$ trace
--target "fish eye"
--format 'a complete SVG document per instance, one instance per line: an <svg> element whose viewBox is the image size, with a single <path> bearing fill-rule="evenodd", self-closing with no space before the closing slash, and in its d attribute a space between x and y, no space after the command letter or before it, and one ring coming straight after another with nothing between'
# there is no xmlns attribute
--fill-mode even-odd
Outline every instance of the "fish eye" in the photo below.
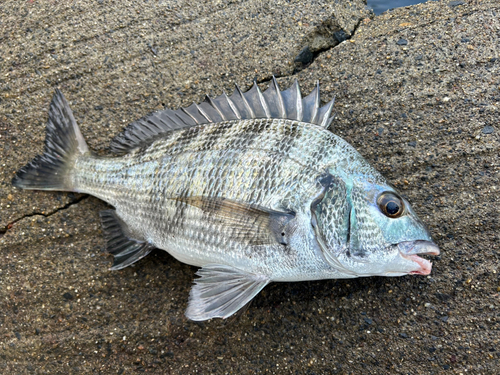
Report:
<svg viewBox="0 0 500 375"><path fill-rule="evenodd" d="M391 218L397 218L401 216L404 212L404 204L402 199L396 194L392 192L384 192L380 194L377 200L377 204L384 215Z"/></svg>

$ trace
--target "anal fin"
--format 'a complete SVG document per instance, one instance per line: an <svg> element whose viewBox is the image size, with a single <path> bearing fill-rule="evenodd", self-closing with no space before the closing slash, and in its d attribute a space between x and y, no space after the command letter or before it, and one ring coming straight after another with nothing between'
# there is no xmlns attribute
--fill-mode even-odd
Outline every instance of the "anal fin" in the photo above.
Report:
<svg viewBox="0 0 500 375"><path fill-rule="evenodd" d="M107 243L106 246L106 251L114 255L114 263L110 270L118 270L126 267L138 261L150 253L155 247L143 240L135 239L131 237L131 234L125 222L122 221L117 215L115 210L104 210L100 212L100 216Z"/></svg>
<svg viewBox="0 0 500 375"><path fill-rule="evenodd" d="M213 264L205 266L197 271L197 275L201 277L195 280L195 285L191 288L189 303L186 313L186 317L195 321L201 321L216 318L227 318L235 313L249 303L270 281L268 278L262 275L247 273L230 266Z"/></svg>

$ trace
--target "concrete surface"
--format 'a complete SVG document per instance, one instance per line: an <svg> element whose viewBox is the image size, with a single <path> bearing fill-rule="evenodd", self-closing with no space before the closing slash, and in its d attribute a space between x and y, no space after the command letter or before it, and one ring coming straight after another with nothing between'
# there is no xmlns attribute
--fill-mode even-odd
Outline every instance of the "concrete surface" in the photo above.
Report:
<svg viewBox="0 0 500 375"><path fill-rule="evenodd" d="M499 178L500 60L500 4L496 1L439 1L398 9L373 18L361 1L300 2L216 1L110 1L62 2L46 1L5 1L0 4L0 254L0 373L18 374L236 373L359 374L497 374L500 360ZM331 130L348 140L407 197L430 228L442 251L430 277L372 278L268 285L240 318L199 324L187 321L183 314L195 270L158 250L133 267L110 273L111 256L103 253L104 244L97 214L106 204L92 197L68 193L24 192L10 186L13 173L42 150L47 111L53 91L58 86L67 97L90 147L105 155L109 140L130 122L164 105L172 108L231 90L235 81L247 88L255 77L264 86L273 73L284 88L297 78L306 94L319 78L324 102L336 96L336 117ZM307 46L310 53L305 60L296 58Z"/></svg>

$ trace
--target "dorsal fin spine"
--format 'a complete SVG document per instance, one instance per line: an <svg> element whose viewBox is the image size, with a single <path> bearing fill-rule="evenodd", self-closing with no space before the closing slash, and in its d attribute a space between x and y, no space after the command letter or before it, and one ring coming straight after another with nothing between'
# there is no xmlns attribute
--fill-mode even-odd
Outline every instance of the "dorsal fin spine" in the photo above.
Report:
<svg viewBox="0 0 500 375"><path fill-rule="evenodd" d="M322 118L319 120L322 121L318 124L326 129L328 126L328 121L334 104L334 100L333 98L330 102L323 107L321 108L322 112Z"/></svg>
<svg viewBox="0 0 500 375"><path fill-rule="evenodd" d="M316 81L316 86L314 90L313 89L314 97L314 102L313 111L311 115L311 123L315 123L317 118L318 112L318 110L320 106L320 94L319 81Z"/></svg>
<svg viewBox="0 0 500 375"><path fill-rule="evenodd" d="M213 123L213 122L206 112L201 108L201 106L194 102L193 103L198 111L208 122Z"/></svg>
<svg viewBox="0 0 500 375"><path fill-rule="evenodd" d="M234 113L237 118L240 119L242 118L240 113L232 100L228 97L226 93L224 92L223 94L229 105L231 109Z"/></svg>
<svg viewBox="0 0 500 375"><path fill-rule="evenodd" d="M295 92L296 90L296 104L295 102L296 108L296 120L301 121L302 121L303 116L302 101L302 97L299 84L297 79L296 78L293 85L294 87Z"/></svg>
<svg viewBox="0 0 500 375"><path fill-rule="evenodd" d="M266 117L266 118L270 118L270 112L269 107L261 90L257 84L255 80L254 83L254 84L256 88L260 102L261 102L262 107L264 110Z"/></svg>
<svg viewBox="0 0 500 375"><path fill-rule="evenodd" d="M174 111L175 116L184 124L188 122L186 121L194 121L194 124L196 124L196 121L189 113L188 114L184 108L181 108ZM184 116L188 117L185 119L182 117Z"/></svg>
<svg viewBox="0 0 500 375"><path fill-rule="evenodd" d="M249 104L243 93L238 85L235 85L237 92L245 106L250 115L251 120L252 119L256 117L252 108Z"/></svg>
<svg viewBox="0 0 500 375"><path fill-rule="evenodd" d="M212 99L211 97L207 95L206 97L206 101L216 110L223 120L224 121L226 121L226 118L223 113L217 105Z"/></svg>
<svg viewBox="0 0 500 375"><path fill-rule="evenodd" d="M334 116L333 116L328 119L325 127L326 129L330 127L331 123L333 122Z"/></svg>
<svg viewBox="0 0 500 375"><path fill-rule="evenodd" d="M153 129L158 129L158 127L155 122L151 121L151 119L146 119L148 120L144 122L144 126L149 132L153 132L155 130ZM159 118L158 121L161 121Z"/></svg>
<svg viewBox="0 0 500 375"><path fill-rule="evenodd" d="M196 118L186 109L188 108L181 107L180 110L185 114L191 118L195 123L196 124L198 124L198 122Z"/></svg>
<svg viewBox="0 0 500 375"><path fill-rule="evenodd" d="M275 77L273 75L272 81L272 85L274 85L274 86L278 100L279 106L280 115L282 118L286 118L287 116L286 110L281 92L277 81Z"/></svg>
<svg viewBox="0 0 500 375"><path fill-rule="evenodd" d="M182 126L182 122L180 123L178 122L179 118L177 117L173 111L169 110L167 112L166 110L165 116L177 126L179 127Z"/></svg>

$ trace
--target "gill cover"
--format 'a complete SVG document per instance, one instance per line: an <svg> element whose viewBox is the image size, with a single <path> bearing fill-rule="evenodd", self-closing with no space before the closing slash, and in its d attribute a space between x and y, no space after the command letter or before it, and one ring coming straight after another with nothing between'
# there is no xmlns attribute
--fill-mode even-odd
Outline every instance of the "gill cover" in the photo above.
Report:
<svg viewBox="0 0 500 375"><path fill-rule="evenodd" d="M325 258L334 268L350 273L338 259L341 254L349 250L349 246L351 233L351 214L352 208L348 196L348 188L342 179L326 174L318 180L319 184L323 187L322 193L314 200L311 207L312 221L317 240Z"/></svg>

